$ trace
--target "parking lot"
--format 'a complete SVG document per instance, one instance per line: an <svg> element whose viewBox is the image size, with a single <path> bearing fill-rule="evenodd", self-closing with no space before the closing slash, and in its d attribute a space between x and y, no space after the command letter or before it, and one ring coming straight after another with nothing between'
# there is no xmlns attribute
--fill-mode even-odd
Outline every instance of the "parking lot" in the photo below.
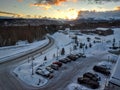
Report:
<svg viewBox="0 0 120 90"><path fill-rule="evenodd" d="M44 86L39 88L39 90L68 90L67 87L70 83L77 83L77 79L78 77L83 75L85 72L90 71L91 71L94 65L99 64L97 63L103 61L99 58L103 55L102 54L98 56L94 56L85 58L80 58L75 61L73 61L63 64L62 67L59 68L59 70L55 70L54 74L53 72L54 77L48 81L48 83ZM103 84L102 86L100 82L100 88L99 86L98 90L102 90L100 89L103 88ZM105 82L104 80L101 81Z"/></svg>

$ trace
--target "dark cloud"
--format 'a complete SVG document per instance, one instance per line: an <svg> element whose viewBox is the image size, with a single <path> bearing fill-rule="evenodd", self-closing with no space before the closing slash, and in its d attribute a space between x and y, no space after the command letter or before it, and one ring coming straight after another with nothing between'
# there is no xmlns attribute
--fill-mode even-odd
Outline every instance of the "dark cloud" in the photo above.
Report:
<svg viewBox="0 0 120 90"><path fill-rule="evenodd" d="M0 11L1 14L11 15L12 16L21 17L23 15L21 14L12 13L10 12Z"/></svg>
<svg viewBox="0 0 120 90"><path fill-rule="evenodd" d="M39 5L40 4L44 4L55 5L59 5L64 2L67 2L69 0L36 0L36 3L34 3Z"/></svg>
<svg viewBox="0 0 120 90"><path fill-rule="evenodd" d="M96 3L100 3L103 4L101 3L112 2L116 2L120 1L120 0L88 0L87 1Z"/></svg>
<svg viewBox="0 0 120 90"><path fill-rule="evenodd" d="M0 13L4 14L13 15L19 15L17 14L8 12L0 11Z"/></svg>

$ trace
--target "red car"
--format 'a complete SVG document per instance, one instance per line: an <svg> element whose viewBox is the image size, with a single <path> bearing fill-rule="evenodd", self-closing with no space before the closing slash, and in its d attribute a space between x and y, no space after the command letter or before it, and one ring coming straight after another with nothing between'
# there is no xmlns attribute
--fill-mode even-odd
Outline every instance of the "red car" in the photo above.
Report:
<svg viewBox="0 0 120 90"><path fill-rule="evenodd" d="M62 65L62 63L60 62L53 62L53 64L57 64L60 68Z"/></svg>

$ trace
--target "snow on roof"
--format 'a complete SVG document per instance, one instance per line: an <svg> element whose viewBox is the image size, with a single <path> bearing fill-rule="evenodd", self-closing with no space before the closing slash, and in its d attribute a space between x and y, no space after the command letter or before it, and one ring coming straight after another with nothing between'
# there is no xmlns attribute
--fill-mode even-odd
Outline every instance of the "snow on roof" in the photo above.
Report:
<svg viewBox="0 0 120 90"><path fill-rule="evenodd" d="M109 29L110 28L96 28L96 30L101 30L105 31Z"/></svg>
<svg viewBox="0 0 120 90"><path fill-rule="evenodd" d="M117 63L115 67L112 75L110 79L110 82L120 86L120 55L117 61Z"/></svg>

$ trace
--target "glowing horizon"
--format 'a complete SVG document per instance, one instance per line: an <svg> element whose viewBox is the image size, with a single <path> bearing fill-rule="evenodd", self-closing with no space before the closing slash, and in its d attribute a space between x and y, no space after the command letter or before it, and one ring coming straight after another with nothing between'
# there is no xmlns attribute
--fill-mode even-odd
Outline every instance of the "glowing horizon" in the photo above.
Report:
<svg viewBox="0 0 120 90"><path fill-rule="evenodd" d="M46 17L60 19L58 18L65 19L75 19L77 18L80 11L89 11L102 12L118 10L119 12L120 8L120 0L103 0L99 0L99 2L97 2L98 0L67 0L52 0L48 1L44 0L12 0L10 3L9 0L0 0L1 1L0 6L0 16L16 17L27 18L41 18Z"/></svg>

